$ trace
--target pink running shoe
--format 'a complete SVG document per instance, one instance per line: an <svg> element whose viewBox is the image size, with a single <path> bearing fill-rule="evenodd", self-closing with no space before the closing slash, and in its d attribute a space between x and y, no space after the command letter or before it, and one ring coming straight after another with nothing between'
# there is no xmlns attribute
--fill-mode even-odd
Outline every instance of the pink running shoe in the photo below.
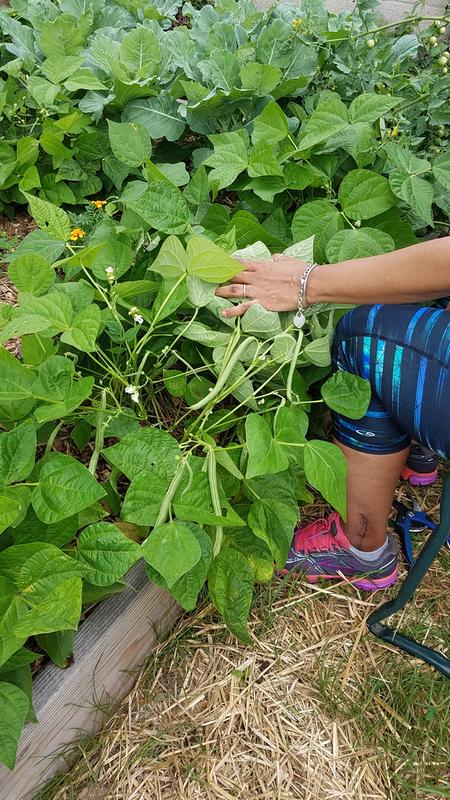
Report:
<svg viewBox="0 0 450 800"><path fill-rule="evenodd" d="M397 576L397 546L392 536L388 535L388 544L381 556L373 561L362 560L350 550L350 543L342 527L342 520L337 512L333 512L326 518L318 520L305 527L296 530L284 569L280 573L304 573L308 582L315 583L320 579L331 580L341 580L345 577L358 588L366 590L384 589L395 583Z"/></svg>

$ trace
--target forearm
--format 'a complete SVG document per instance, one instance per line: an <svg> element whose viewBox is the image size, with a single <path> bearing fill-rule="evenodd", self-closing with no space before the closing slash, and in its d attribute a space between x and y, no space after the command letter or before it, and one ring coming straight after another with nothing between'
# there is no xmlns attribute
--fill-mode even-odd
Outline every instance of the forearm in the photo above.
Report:
<svg viewBox="0 0 450 800"><path fill-rule="evenodd" d="M307 293L308 303L324 302L347 303L358 305L376 303L404 303L425 301L450 294L450 236L414 245L388 254L352 260L333 265L321 265L312 272L308 280Z"/></svg>

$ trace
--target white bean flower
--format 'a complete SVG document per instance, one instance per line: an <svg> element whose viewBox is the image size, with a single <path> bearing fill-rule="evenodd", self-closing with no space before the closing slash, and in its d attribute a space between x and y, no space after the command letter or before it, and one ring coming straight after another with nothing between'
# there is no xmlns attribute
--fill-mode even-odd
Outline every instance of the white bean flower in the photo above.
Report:
<svg viewBox="0 0 450 800"><path fill-rule="evenodd" d="M138 324L142 324L144 320L143 316L139 313L139 309L137 307L133 307L129 310L128 314L132 317L134 322Z"/></svg>

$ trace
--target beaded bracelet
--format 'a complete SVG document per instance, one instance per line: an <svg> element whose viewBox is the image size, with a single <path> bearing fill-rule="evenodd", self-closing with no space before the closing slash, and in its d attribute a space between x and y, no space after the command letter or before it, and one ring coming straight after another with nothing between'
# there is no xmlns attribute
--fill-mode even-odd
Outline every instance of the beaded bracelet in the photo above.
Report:
<svg viewBox="0 0 450 800"><path fill-rule="evenodd" d="M298 300L298 310L294 317L293 322L297 329L301 329L305 322L305 311L308 306L306 302L306 291L308 279L312 271L319 265L313 263L307 267L303 273L299 283Z"/></svg>

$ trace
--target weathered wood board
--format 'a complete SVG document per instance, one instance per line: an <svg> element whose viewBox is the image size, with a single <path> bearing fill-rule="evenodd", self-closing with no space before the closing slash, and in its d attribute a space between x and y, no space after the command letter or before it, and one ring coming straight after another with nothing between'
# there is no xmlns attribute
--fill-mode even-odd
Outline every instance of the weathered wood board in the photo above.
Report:
<svg viewBox="0 0 450 800"><path fill-rule="evenodd" d="M51 664L44 668L36 677L33 695L38 724L27 725L22 736L16 767L13 773L0 766L0 800L32 800L40 787L68 764L61 755L55 758L55 752L87 733L92 733L101 727L104 716L100 710L126 694L133 684L138 668L174 623L181 610L170 595L149 582L141 562L132 569L127 577L128 589L122 594L105 601L84 621L76 637L73 666L63 671Z"/></svg>

